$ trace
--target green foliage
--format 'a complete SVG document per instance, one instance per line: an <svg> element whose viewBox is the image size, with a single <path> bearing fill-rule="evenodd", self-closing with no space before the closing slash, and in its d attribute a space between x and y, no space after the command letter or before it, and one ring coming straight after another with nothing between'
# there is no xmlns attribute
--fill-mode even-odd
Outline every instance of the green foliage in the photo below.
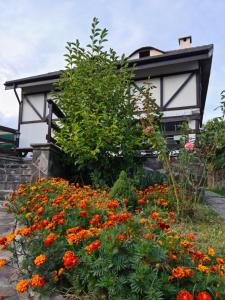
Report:
<svg viewBox="0 0 225 300"><path fill-rule="evenodd" d="M138 168L133 178L134 184L136 188L141 189L141 190L146 188L150 185L159 184L161 184L166 181L166 177L165 174L163 174L157 171L148 171L142 168Z"/></svg>
<svg viewBox="0 0 225 300"><path fill-rule="evenodd" d="M135 200L137 199L132 181L132 180L128 178L126 172L122 170L119 176L119 177L114 184L109 193L110 197L117 199L127 199L128 201L128 205L132 207L135 207Z"/></svg>
<svg viewBox="0 0 225 300"><path fill-rule="evenodd" d="M198 137L197 141L200 148L202 159L205 163L209 172L214 170L223 168L225 165L225 120L222 118L215 118L211 120L210 120L203 126L203 130L198 136Z"/></svg>
<svg viewBox="0 0 225 300"><path fill-rule="evenodd" d="M57 142L67 154L72 157L77 169L84 172L90 173L97 170L101 177L108 183L112 183L118 175L121 169L127 169L130 165L134 163L135 152L140 146L143 139L143 135L141 127L134 120L137 108L137 99L129 93L134 74L128 68L128 63L127 59L123 54L120 58L113 49L105 50L104 45L107 40L108 30L98 28L98 19L94 18L93 20L90 38L91 42L87 45L87 49L81 47L79 41L72 42L68 42L66 47L67 51L65 55L66 67L55 86L56 90L54 94L55 101L65 114L66 118L61 121L61 130L55 133ZM119 169L117 165L119 159Z"/></svg>

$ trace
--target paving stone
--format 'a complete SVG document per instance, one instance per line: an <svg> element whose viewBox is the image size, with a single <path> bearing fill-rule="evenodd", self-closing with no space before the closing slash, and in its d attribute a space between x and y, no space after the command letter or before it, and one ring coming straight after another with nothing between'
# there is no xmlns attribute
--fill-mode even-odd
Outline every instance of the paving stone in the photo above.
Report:
<svg viewBox="0 0 225 300"><path fill-rule="evenodd" d="M206 191L205 198L206 202L224 219L225 221L225 197L223 197L215 193L210 191Z"/></svg>

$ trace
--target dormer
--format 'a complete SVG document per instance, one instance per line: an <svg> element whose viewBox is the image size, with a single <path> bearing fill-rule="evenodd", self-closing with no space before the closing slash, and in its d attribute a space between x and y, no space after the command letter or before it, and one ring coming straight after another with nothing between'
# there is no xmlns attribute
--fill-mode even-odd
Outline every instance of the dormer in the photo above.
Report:
<svg viewBox="0 0 225 300"><path fill-rule="evenodd" d="M164 54L165 52L156 48L149 46L145 47L143 47L136 50L129 56L129 60L135 59L139 59L149 57L160 55Z"/></svg>

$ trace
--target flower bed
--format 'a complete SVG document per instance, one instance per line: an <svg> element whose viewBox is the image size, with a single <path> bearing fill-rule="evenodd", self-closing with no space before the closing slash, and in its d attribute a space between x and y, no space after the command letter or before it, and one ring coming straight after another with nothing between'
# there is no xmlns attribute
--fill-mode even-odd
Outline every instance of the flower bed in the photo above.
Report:
<svg viewBox="0 0 225 300"><path fill-rule="evenodd" d="M23 293L29 289L48 295L51 292L70 289L72 293L79 295L91 293L100 299L176 299L180 300L199 299L224 299L225 295L224 286L225 260L210 246L205 253L198 250L193 234L179 235L171 230L170 225L176 221L170 187L163 185L150 186L145 191L137 191L138 200L135 211L130 211L127 205L127 198L122 201L110 198L106 190L93 190L90 186L69 185L67 181L60 179L54 179L48 180L43 179L31 185L21 185L17 192L12 194L8 207L15 217L23 226L5 237L0 237L0 244L2 249L8 248L14 251L20 251L24 258L20 264L21 278L17 285L17 293ZM1 261L0 266L4 267L5 261Z"/></svg>

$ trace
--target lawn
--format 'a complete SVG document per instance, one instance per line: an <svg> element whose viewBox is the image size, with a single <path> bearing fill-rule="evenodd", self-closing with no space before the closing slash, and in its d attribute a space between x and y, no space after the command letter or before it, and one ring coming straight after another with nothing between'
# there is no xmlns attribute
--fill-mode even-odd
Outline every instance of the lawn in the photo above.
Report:
<svg viewBox="0 0 225 300"><path fill-rule="evenodd" d="M220 189L211 189L211 191L216 193L220 195L225 197L225 187L224 187Z"/></svg>
<svg viewBox="0 0 225 300"><path fill-rule="evenodd" d="M196 241L200 250L205 251L208 247L212 246L216 249L220 249L223 255L225 255L225 222L208 204L201 203L196 206L196 212L192 219L188 218L179 222L175 223L173 227L180 232L184 233L193 232L196 237Z"/></svg>

